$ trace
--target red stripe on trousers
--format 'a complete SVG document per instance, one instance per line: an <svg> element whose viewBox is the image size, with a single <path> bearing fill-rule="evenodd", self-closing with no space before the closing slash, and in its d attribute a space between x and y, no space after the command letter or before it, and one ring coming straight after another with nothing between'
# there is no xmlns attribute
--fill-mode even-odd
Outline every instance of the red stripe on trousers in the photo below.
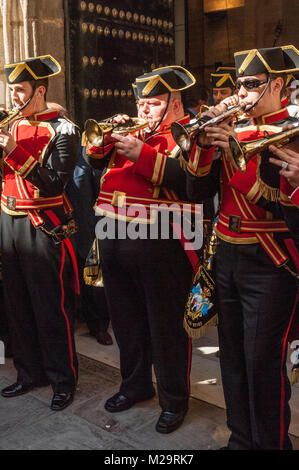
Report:
<svg viewBox="0 0 299 470"><path fill-rule="evenodd" d="M65 318L67 327L68 342L70 355L71 367L73 371L75 379L75 383L76 385L77 375L74 366L74 361L73 363L74 358L72 344L69 320L64 308L64 299L65 295L64 290L63 279L62 277L65 260L65 251L66 239L61 243L62 251L62 259L60 271L61 294L61 309ZM59 225L60 221L56 214L53 211L49 210L46 213L53 223ZM69 240L68 241L70 246L72 246ZM75 267L77 264L75 261ZM78 275L78 269L77 271L77 277Z"/></svg>
<svg viewBox="0 0 299 470"><path fill-rule="evenodd" d="M72 344L72 340L71 336L69 320L64 308L64 300L65 296L63 282L63 278L62 278L65 260L65 249L64 242L61 243L62 253L62 259L60 271L61 293L61 309L65 318L66 323L67 327L67 331L69 348L71 367L73 371L75 380L75 384L76 386L77 377L76 372L74 366L74 360Z"/></svg>
<svg viewBox="0 0 299 470"><path fill-rule="evenodd" d="M74 249L70 240L66 239L62 242L65 243L68 249L72 262L75 276L73 289L75 293L79 295L80 293L80 287L79 278L78 267ZM60 225L60 221L56 214L51 210L46 210L45 212L50 219L56 226Z"/></svg>

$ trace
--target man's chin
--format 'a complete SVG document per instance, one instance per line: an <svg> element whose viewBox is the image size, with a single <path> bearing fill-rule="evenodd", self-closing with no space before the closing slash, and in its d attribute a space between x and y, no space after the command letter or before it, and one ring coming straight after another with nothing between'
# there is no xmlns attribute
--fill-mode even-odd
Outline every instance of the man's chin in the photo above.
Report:
<svg viewBox="0 0 299 470"><path fill-rule="evenodd" d="M245 110L242 112L248 117L254 117L255 111L255 107L252 108L247 111ZM248 103L247 102L246 107L250 107L252 104L253 103Z"/></svg>
<svg viewBox="0 0 299 470"><path fill-rule="evenodd" d="M24 109L19 110L20 115L24 116L22 117L27 117L31 115L32 115L32 110L26 106Z"/></svg>
<svg viewBox="0 0 299 470"><path fill-rule="evenodd" d="M150 131L154 130L157 123L148 122L147 130L148 128Z"/></svg>

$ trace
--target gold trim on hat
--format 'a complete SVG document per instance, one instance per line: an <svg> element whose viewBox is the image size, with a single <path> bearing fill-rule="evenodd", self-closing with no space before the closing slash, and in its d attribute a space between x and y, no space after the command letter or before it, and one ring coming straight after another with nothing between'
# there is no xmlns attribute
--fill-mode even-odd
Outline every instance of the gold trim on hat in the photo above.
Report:
<svg viewBox="0 0 299 470"><path fill-rule="evenodd" d="M225 74L211 74L211 77L221 77L215 84L216 87L220 88L222 84L226 82L228 80L230 80L235 87L235 83L232 78L230 74L228 73Z"/></svg>
<svg viewBox="0 0 299 470"><path fill-rule="evenodd" d="M3 65L5 69L6 69L14 67L14 69L10 74L8 78L9 82L14 82L17 77L26 69L31 75L35 80L43 79L46 78L54 76L60 73L61 69L61 67L59 63L50 55L44 55L46 56L42 56L34 57L26 59L26 61L33 59L44 59L48 58L51 59L54 64L58 67L58 71L44 76L38 76L32 71L30 67L25 61L21 61L20 63Z"/></svg>
<svg viewBox="0 0 299 470"><path fill-rule="evenodd" d="M160 76L154 76L150 78L147 85L143 88L142 92L142 96L143 95L147 96L154 88L160 80ZM136 81L138 81L137 79Z"/></svg>
<svg viewBox="0 0 299 470"><path fill-rule="evenodd" d="M291 73L287 75L287 77L285 85L287 87L291 85L289 85L292 79L295 80L296 80L296 76L295 78L294 74L291 74Z"/></svg>
<svg viewBox="0 0 299 470"><path fill-rule="evenodd" d="M287 73L294 72L299 70L299 68L286 69L282 70L276 70L272 69L266 61L261 54L258 49L252 49L245 51L241 51L234 53L234 56L242 55L247 54L247 56L242 63L238 70L240 74L244 74L244 73L249 65L256 56L260 59L269 73ZM293 45L289 45L287 46L281 46L280 49L283 50L287 50L291 49L291 50L295 51L299 58L299 52Z"/></svg>
<svg viewBox="0 0 299 470"><path fill-rule="evenodd" d="M195 78L189 71L184 68L180 66L163 66L165 67L160 67L153 70L153 72L159 71L165 69L178 69L183 71L191 78L192 82L192 83L184 87L177 89L175 89L169 86L165 80L159 75L154 75L150 77L146 78L136 78L136 82L144 82L149 81L149 82L144 88L142 91L143 96L144 95L148 95L153 89L160 80L164 85L170 92L181 91L186 89L192 86L196 83L196 79Z"/></svg>

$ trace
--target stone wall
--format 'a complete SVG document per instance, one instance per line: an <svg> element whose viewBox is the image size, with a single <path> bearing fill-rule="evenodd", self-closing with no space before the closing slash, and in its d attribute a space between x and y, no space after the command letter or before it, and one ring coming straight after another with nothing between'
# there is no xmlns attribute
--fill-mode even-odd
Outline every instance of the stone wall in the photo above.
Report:
<svg viewBox="0 0 299 470"><path fill-rule="evenodd" d="M66 97L64 72L65 68L64 23L64 19L63 0L15 0L0 0L0 105L10 107L10 102L9 97L5 88L5 75L3 69L4 63L16 62L28 57L50 54L54 56L60 63L62 67L62 71L58 76L53 78L50 82L48 97L49 101L55 101L65 106Z"/></svg>
<svg viewBox="0 0 299 470"><path fill-rule="evenodd" d="M245 0L244 7L229 9L226 13L220 12L212 14L204 14L203 0L188 0L189 8L189 65L196 73L198 78L207 85L209 84L209 75L217 63L222 62L223 65L233 63L233 53L239 50L244 50L253 48L270 47L274 45L283 45L292 44L299 49L299 30L298 26L299 10L299 2L292 0ZM278 26L279 21L282 27L280 35Z"/></svg>

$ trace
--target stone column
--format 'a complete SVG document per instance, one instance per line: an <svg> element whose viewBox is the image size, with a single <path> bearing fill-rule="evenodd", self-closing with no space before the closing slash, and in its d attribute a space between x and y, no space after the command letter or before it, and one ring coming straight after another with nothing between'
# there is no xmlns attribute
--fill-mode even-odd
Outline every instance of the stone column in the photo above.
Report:
<svg viewBox="0 0 299 470"><path fill-rule="evenodd" d="M11 105L8 94L5 90L5 77L3 66L6 63L19 61L26 58L31 57L50 54L58 60L62 67L62 73L50 81L48 97L49 101L55 101L65 106L65 80L64 76L65 60L64 33L64 17L63 0L41 0L37 1L33 0L0 0L0 106L10 107Z"/></svg>

